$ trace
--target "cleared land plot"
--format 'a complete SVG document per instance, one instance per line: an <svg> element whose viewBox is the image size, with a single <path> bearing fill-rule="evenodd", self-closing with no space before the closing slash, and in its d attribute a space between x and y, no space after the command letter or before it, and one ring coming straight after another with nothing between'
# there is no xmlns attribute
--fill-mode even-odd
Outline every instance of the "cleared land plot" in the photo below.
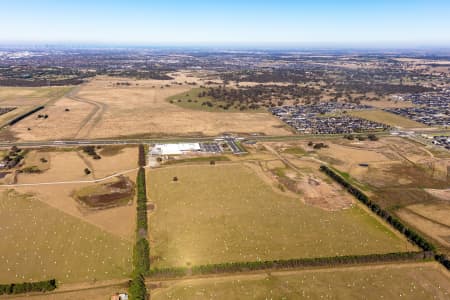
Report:
<svg viewBox="0 0 450 300"><path fill-rule="evenodd" d="M342 176L348 178L355 184L366 191L377 204L397 215L411 227L427 236L442 252L448 253L450 249L450 235L448 219L450 214L447 190L450 185L450 154L441 152L438 155L423 145L414 142L410 140L396 137L384 137L377 141L349 141L342 139L325 141L330 147L308 154L330 164L339 171ZM366 163L368 166L361 166L360 163ZM303 145L304 150L308 146Z"/></svg>
<svg viewBox="0 0 450 300"><path fill-rule="evenodd" d="M275 192L249 168L239 165L203 166L182 166L159 169L150 171L148 177L150 199L157 207L150 217L150 234L152 267L196 265L234 261L248 261L356 254L381 253L403 251L412 247L384 225L358 207L336 212L329 212L303 204L301 200L287 197ZM173 182L174 175L178 178L178 182Z"/></svg>
<svg viewBox="0 0 450 300"><path fill-rule="evenodd" d="M438 157L434 155L424 146L413 142L407 139L395 137L384 137L377 141L361 141L355 140L351 141L343 139L330 140L324 141L330 148L324 148L310 153L310 155L334 166L343 172L347 173L359 181L375 188L430 188L441 189L449 186L448 168L450 167L450 158L449 154ZM312 149L303 142L302 146L304 150ZM361 163L369 165L367 166L360 166Z"/></svg>
<svg viewBox="0 0 450 300"><path fill-rule="evenodd" d="M267 112L258 113L242 112L231 113L217 112L208 112L183 108L168 102L169 97L189 91L193 86L174 84L166 86L171 81L143 80L137 80L118 78L98 77L82 87L76 95L81 101L61 99L61 103L56 102L54 106L49 107L49 119L41 120L32 120L28 123L19 124L13 127L13 131L20 140L50 140L64 138L99 138L129 136L157 136L216 135L226 132L253 133L263 133L269 135L286 135L291 134L280 121L273 117ZM131 87L116 86L115 83L124 81L131 82ZM73 109L65 113L64 108L72 102ZM95 112L88 120L84 120L91 112ZM68 118L67 124L62 118Z"/></svg>
<svg viewBox="0 0 450 300"><path fill-rule="evenodd" d="M398 210L395 213L408 223L422 232L424 232L440 244L450 249L450 225L448 225L450 213L450 205L437 205L429 204L425 205L421 204L415 204Z"/></svg>
<svg viewBox="0 0 450 300"><path fill-rule="evenodd" d="M134 199L134 184L130 179L124 176L117 176L113 182L109 182L107 183L90 185L76 191L74 197L76 199L86 207L89 209L105 209L125 205Z"/></svg>
<svg viewBox="0 0 450 300"><path fill-rule="evenodd" d="M158 300L169 299L281 299L413 299L421 300L430 299L448 299L450 295L450 284L449 277L433 263L426 264L377 266L284 272L274 272L270 274L244 275L216 278L186 280L177 282L162 283L162 288L152 289L152 299Z"/></svg>
<svg viewBox="0 0 450 300"><path fill-rule="evenodd" d="M0 282L11 282L34 281L55 278L62 283L119 278L129 275L131 271L131 243L123 239L118 238L89 224L83 222L43 203L31 196L11 191L3 191L0 195L0 234L3 240L0 244L0 255L2 263L0 270Z"/></svg>
<svg viewBox="0 0 450 300"><path fill-rule="evenodd" d="M412 107L415 105L411 102L407 101L403 101L393 100L388 97L390 96L383 96L381 100L375 101L369 101L365 100L361 101L361 104L368 105L377 108L381 109L385 108L404 107ZM376 93L368 93L367 96L372 97L376 97Z"/></svg>
<svg viewBox="0 0 450 300"><path fill-rule="evenodd" d="M380 110L357 110L353 111L350 111L349 114L358 117L372 121L382 123L391 126L395 127L408 128L423 128L428 126L414 121L404 117Z"/></svg>

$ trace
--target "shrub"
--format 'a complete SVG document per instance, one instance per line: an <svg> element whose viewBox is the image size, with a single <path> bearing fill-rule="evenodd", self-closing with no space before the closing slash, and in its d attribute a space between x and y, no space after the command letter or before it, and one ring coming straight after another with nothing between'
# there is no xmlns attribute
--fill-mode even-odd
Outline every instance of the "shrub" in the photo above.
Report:
<svg viewBox="0 0 450 300"><path fill-rule="evenodd" d="M130 299L135 300L146 300L147 298L147 292L144 279L142 275L138 273L132 280L129 289L129 293Z"/></svg>

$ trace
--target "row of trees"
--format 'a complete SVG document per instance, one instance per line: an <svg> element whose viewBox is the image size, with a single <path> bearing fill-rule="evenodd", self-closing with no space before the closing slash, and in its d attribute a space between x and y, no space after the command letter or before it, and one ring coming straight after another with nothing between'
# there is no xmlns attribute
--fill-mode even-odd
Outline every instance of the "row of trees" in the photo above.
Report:
<svg viewBox="0 0 450 300"><path fill-rule="evenodd" d="M0 79L0 86L26 87L34 87L53 86L57 86L78 85L84 83L83 79L79 78L61 79L57 80L35 79L36 78L28 79L7 78L5 79Z"/></svg>
<svg viewBox="0 0 450 300"><path fill-rule="evenodd" d="M154 277L166 278L177 277L182 277L188 275L201 275L223 273L245 272L252 271L270 269L285 269L307 267L332 266L372 263L427 260L433 258L433 252L420 252L401 252L382 254L373 254L365 255L345 256L308 258L265 261L239 262L194 266L191 268L184 267L159 269L155 268L150 271L150 275Z"/></svg>
<svg viewBox="0 0 450 300"><path fill-rule="evenodd" d="M337 182L353 195L361 202L365 204L368 207L375 213L386 221L391 225L397 230L403 234L411 241L419 247L425 251L434 251L435 247L424 238L416 232L409 228L405 225L397 218L391 215L390 213L383 209L377 204L371 201L362 191L355 187L345 179L333 170L323 164L319 169Z"/></svg>
<svg viewBox="0 0 450 300"><path fill-rule="evenodd" d="M138 149L139 149L138 165L141 167L145 167L146 163L146 155L145 146L141 144L140 144Z"/></svg>
<svg viewBox="0 0 450 300"><path fill-rule="evenodd" d="M148 298L147 290L145 284L145 280L144 276L149 272L150 264L150 249L148 239L147 240L148 232L147 205L146 178L145 177L145 149L143 145L139 145L139 156L138 160L139 168L136 182L137 184L137 212L136 235L136 242L133 251L133 277L129 289L130 298L133 300L144 300Z"/></svg>
<svg viewBox="0 0 450 300"><path fill-rule="evenodd" d="M24 119L34 113L43 109L44 109L44 106L38 106L32 110L25 113L16 117L9 122L8 125L12 126L13 125Z"/></svg>
<svg viewBox="0 0 450 300"><path fill-rule="evenodd" d="M50 280L35 282L14 283L12 284L0 284L0 295L7 294L16 294L32 292L44 292L51 291L57 288L57 284L55 278Z"/></svg>

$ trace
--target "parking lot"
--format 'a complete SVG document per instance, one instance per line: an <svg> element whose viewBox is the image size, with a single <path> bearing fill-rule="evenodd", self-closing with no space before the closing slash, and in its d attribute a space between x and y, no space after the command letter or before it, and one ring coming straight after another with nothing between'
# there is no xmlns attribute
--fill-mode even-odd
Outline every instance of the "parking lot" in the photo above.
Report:
<svg viewBox="0 0 450 300"><path fill-rule="evenodd" d="M200 143L200 148L202 152L215 153L221 153L222 151L222 150L218 143L214 143L210 142L212 143Z"/></svg>

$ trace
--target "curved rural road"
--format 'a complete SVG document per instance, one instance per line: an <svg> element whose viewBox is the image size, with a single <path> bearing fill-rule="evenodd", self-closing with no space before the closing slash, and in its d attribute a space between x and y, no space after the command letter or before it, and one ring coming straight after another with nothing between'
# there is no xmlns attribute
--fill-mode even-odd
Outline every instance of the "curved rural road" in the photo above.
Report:
<svg viewBox="0 0 450 300"><path fill-rule="evenodd" d="M77 95L85 84L81 84L83 85L78 86L70 91L66 96L68 98L75 101L88 104L93 106L93 110L89 112L89 113L83 120L80 125L80 127L74 137L74 138L78 138L87 137L90 133L100 121L107 107L107 105L103 103L88 99L80 97Z"/></svg>
<svg viewBox="0 0 450 300"><path fill-rule="evenodd" d="M6 184L0 185L0 188L9 188L13 187L30 186L52 185L71 184L93 183L101 182L115 177L133 172L138 170L140 168L136 167L138 168L135 168L119 172L113 174L102 178L90 180L86 180L64 181L52 182L34 183L12 184Z"/></svg>

